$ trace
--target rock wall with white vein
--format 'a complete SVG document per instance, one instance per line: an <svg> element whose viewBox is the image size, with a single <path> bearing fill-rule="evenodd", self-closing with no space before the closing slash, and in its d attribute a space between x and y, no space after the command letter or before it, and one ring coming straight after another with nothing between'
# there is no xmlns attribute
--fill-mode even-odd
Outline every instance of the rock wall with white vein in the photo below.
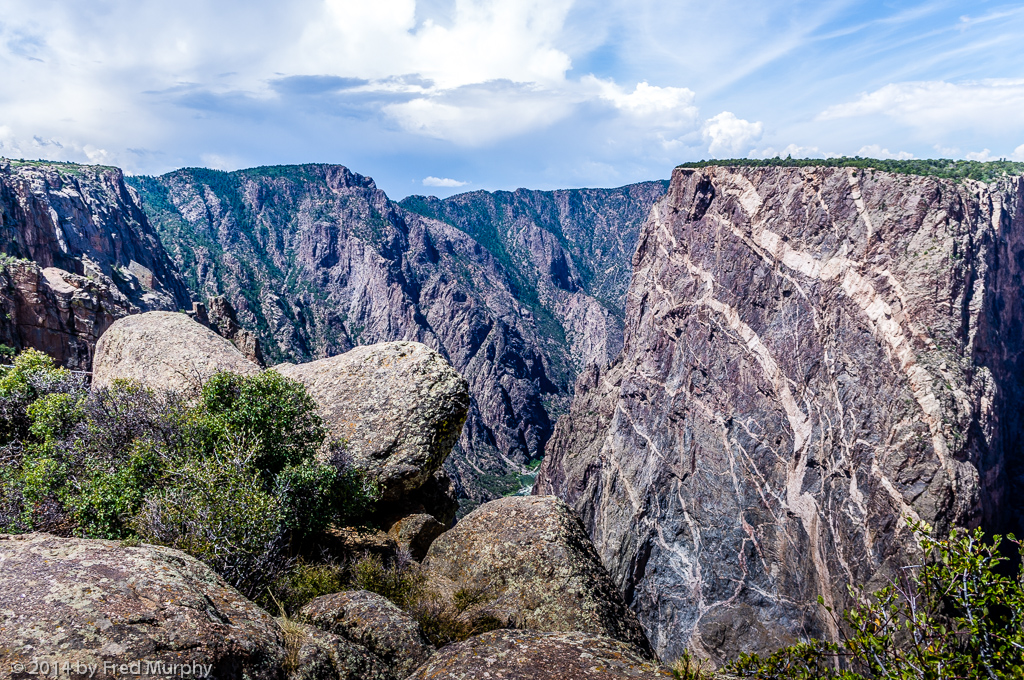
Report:
<svg viewBox="0 0 1024 680"><path fill-rule="evenodd" d="M719 659L772 648L811 635L838 634L817 599L839 608L848 605L847 584L881 585L918 550L907 522L922 519L942 531L955 524L1019 531L1022 482L1021 418L1024 384L1021 294L1024 265L1024 179L1011 177L993 185L843 168L708 168L675 170L668 195L654 209L640 237L627 301L624 349L616 363L581 375L571 413L559 421L534 492L559 494L581 513L604 561L664 659L688 649Z"/></svg>

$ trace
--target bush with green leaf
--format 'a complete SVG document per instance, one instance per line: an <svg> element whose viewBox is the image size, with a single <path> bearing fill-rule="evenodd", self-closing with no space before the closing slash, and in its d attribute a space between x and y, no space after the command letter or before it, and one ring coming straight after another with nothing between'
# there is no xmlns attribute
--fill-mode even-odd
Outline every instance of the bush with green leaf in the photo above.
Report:
<svg viewBox="0 0 1024 680"><path fill-rule="evenodd" d="M13 367L0 369L0 532L47 531L63 535L148 541L180 548L202 559L249 596L258 594L292 563L289 555L333 523L352 524L371 511L376 492L347 461L343 447L330 439L314 402L301 384L271 371L248 377L220 372L194 393L156 393L134 382L116 381L110 387L89 390L79 375L55 367L47 356L30 350L16 356Z"/></svg>
<svg viewBox="0 0 1024 680"><path fill-rule="evenodd" d="M839 615L826 607L843 634L839 643L816 640L789 647L767 656L745 655L728 669L742 676L782 680L822 678L861 679L957 679L961 678L1024 679L1024 568L1018 560L1016 569L1007 569L1014 562L1000 551L1010 543L1021 553L1021 545L1011 536L986 541L983 531L955 529L944 539L931 538L924 525L913 525L926 558L924 565L904 568L897 580L868 595L862 589L851 589L851 594L861 603Z"/></svg>

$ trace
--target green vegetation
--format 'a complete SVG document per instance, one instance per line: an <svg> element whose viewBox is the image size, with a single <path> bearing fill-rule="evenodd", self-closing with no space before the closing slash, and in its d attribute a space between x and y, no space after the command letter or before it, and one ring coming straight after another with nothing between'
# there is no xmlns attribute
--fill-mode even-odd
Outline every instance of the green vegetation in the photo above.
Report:
<svg viewBox="0 0 1024 680"><path fill-rule="evenodd" d="M88 389L80 376L54 366L47 356L29 349L16 357L12 368L0 369L0 532L46 531L62 535L150 542L179 548L202 559L247 596L255 597L291 565L290 555L332 524L356 523L372 509L374 491L347 463L343 446L330 440L313 401L301 384L269 371L248 378L221 372L192 394L157 394L132 382L117 382L110 388Z"/></svg>
<svg viewBox="0 0 1024 680"><path fill-rule="evenodd" d="M733 674L766 680L804 680L834 678L838 680L883 679L890 680L966 678L1024 679L1024 567L1018 565L1014 574L1010 559L999 552L1005 542L998 535L986 544L982 531L955 530L944 540L929 537L925 526L914 526L927 558L923 566L907 568L893 583L871 594L851 589L851 594L859 604L840 615L827 608L843 635L839 644L816 640L791 646L768 656L746 655L726 669ZM1010 536L1005 540L1021 550L1021 545Z"/></svg>
<svg viewBox="0 0 1024 680"><path fill-rule="evenodd" d="M1015 162L1003 160L987 162L943 159L891 160L864 158L858 156L821 159L798 159L788 158L710 160L684 163L676 167L683 168L698 168L712 166L746 167L850 167L875 170L899 174L929 176L960 181L966 179L988 182L992 182L1004 177L1024 174L1024 162Z"/></svg>

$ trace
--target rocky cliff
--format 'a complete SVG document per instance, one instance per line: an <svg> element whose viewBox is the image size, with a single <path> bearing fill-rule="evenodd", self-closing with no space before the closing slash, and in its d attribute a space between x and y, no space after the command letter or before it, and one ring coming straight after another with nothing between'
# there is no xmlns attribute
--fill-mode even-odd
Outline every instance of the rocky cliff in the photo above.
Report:
<svg viewBox="0 0 1024 680"><path fill-rule="evenodd" d="M462 493L478 501L516 490L525 464L542 456L555 419L566 407L577 371L589 361L607 362L621 345L621 300L641 216L664 191L663 182L592 192L517 192L513 195L474 194L465 199L411 199L398 206L368 179L339 166L309 165L251 169L232 173L187 168L158 178L130 178L143 197L143 206L197 298L225 294L243 326L257 332L270 362L301 362L340 354L355 346L393 340L417 340L440 352L469 381L472 402L464 433L447 465ZM596 248L601 253L596 268L589 259Z"/></svg>
<svg viewBox="0 0 1024 680"><path fill-rule="evenodd" d="M815 598L842 608L849 583L881 584L917 551L905 522L919 518L941 529L956 524L1018 529L1022 486L1021 409L1024 392L1021 291L1024 262L1024 180L1018 177L987 184L842 168L704 168L675 170L669 190L641 232L627 298L624 349L611 367L587 369L579 379L570 414L559 421L534 492L559 494L581 513L601 556L664 659L688 648L718 659L746 650L768 649L808 635L837 635Z"/></svg>
<svg viewBox="0 0 1024 680"><path fill-rule="evenodd" d="M88 370L96 340L115 319L140 310L190 308L189 293L148 222L118 168L42 162L0 161L0 251L6 256L0 278L0 303L5 313L0 328L4 343L16 348L31 347L48 352L66 366Z"/></svg>

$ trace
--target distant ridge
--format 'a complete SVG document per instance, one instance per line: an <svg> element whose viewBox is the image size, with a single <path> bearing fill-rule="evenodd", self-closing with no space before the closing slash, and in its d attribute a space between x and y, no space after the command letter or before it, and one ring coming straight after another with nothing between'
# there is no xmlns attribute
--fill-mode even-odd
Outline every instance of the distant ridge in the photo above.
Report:
<svg viewBox="0 0 1024 680"><path fill-rule="evenodd" d="M877 170L899 174L930 176L958 181L968 179L990 183L1004 177L1024 174L1024 163L1004 160L983 162L965 160L933 159L892 160L845 156L825 159L796 159L790 158L705 160L680 164L677 168L698 168L712 166L735 167L851 167Z"/></svg>

